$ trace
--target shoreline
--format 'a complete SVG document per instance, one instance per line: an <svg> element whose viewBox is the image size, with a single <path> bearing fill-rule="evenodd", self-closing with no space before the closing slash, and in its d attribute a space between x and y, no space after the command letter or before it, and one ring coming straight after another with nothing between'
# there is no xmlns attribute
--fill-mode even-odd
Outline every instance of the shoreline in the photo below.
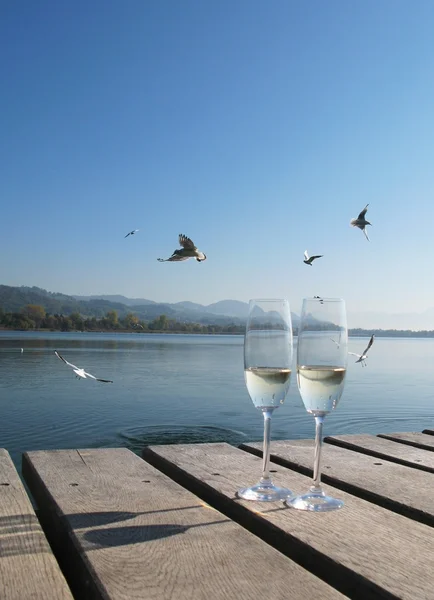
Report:
<svg viewBox="0 0 434 600"><path fill-rule="evenodd" d="M0 326L0 332L39 333L68 333L75 334L79 333L88 334L126 334L149 335L157 334L158 335L166 334L173 335L204 335L208 336L219 335L244 336L244 332L205 332L174 330L157 330L141 331L120 329L118 330L75 330L63 331L59 329L48 329L44 328L34 329L19 329ZM418 331L410 330L399 330L363 329L356 328L348 331L348 338L368 337L373 334L377 337L386 337L390 338L394 337L405 338L434 338L434 330L422 330ZM297 337L297 332L294 332L294 337Z"/></svg>

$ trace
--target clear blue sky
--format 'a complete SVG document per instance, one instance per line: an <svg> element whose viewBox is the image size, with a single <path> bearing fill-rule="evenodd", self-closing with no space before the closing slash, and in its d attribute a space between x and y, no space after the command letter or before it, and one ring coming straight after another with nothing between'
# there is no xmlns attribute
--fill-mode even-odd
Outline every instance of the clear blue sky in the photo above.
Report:
<svg viewBox="0 0 434 600"><path fill-rule="evenodd" d="M75 0L23 0L0 5L0 199L0 284L33 285L69 294L118 294L171 302L189 300L206 304L226 298L287 297L296 313L304 295L344 296L349 310L423 311L434 304L433 250L434 240L434 2L402 0L325 1L191 0ZM208 257L206 262L158 263L156 258L169 256L178 245L178 233L186 233ZM369 201L370 243L348 223ZM325 255L310 268L302 263L304 250ZM125 239L124 234L136 227L141 231Z"/></svg>

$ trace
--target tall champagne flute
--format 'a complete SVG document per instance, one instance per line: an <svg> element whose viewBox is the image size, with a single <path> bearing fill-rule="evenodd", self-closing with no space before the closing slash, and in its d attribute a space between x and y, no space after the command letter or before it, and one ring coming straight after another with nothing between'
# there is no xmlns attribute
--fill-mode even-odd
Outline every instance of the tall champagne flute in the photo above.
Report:
<svg viewBox="0 0 434 600"><path fill-rule="evenodd" d="M248 392L255 407L262 412L264 419L264 434L262 475L258 483L238 491L238 497L249 500L266 501L275 501L284 499L293 493L289 489L276 487L271 481L269 469L271 429L271 418L274 411L283 404L289 389L293 354L291 313L288 300L281 299L268 299L262 300L254 299L249 302L249 312L246 328L244 343L244 370L245 380Z"/></svg>
<svg viewBox="0 0 434 600"><path fill-rule="evenodd" d="M341 299L327 298L304 298L298 335L297 352L297 384L306 410L314 416L316 425L313 483L308 493L287 499L287 504L298 509L313 511L329 511L343 507L343 501L327 496L322 489L320 467L323 423L326 415L336 408L343 392L347 363L347 352L348 339L345 302Z"/></svg>

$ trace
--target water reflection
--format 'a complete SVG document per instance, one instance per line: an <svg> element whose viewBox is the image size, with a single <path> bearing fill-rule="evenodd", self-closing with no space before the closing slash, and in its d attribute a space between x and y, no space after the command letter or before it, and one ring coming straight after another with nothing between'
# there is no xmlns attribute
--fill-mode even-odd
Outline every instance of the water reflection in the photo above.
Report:
<svg viewBox="0 0 434 600"><path fill-rule="evenodd" d="M0 332L0 447L7 447L18 465L23 451L36 449L125 446L138 453L145 445L177 443L224 442L237 445L243 441L262 439L262 415L254 408L246 390L243 373L243 336L152 335L146 334L101 334ZM378 338L371 350L368 367L364 369L350 361L343 396L338 408L326 421L324 435L421 430L432 426L434 339L396 339ZM273 421L273 439L313 438L312 417L305 412L293 376L289 394ZM71 362L103 378L112 379L115 384L107 386L91 380L76 380L73 373L54 356L55 349ZM368 340L350 337L349 350L355 350Z"/></svg>

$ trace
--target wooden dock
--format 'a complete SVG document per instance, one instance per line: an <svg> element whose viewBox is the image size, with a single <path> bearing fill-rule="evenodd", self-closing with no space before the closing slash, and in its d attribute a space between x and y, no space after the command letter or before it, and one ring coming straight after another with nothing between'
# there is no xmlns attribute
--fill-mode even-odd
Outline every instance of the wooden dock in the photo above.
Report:
<svg viewBox="0 0 434 600"><path fill-rule="evenodd" d="M320 514L298 511L280 503L257 503L237 499L235 490L258 480L261 469L261 444L243 444L239 449L224 443L150 446L144 449L142 458L124 448L36 451L23 454L23 475L37 505L36 515L6 450L0 451L0 599L5 600L74 599L85 600L214 600L266 598L270 600L382 599L434 600L434 475L434 430L420 433L338 436L326 438L323 450L322 472L325 490L346 502L343 510ZM272 441L272 474L275 482L298 493L308 491L313 460L313 440Z"/></svg>

